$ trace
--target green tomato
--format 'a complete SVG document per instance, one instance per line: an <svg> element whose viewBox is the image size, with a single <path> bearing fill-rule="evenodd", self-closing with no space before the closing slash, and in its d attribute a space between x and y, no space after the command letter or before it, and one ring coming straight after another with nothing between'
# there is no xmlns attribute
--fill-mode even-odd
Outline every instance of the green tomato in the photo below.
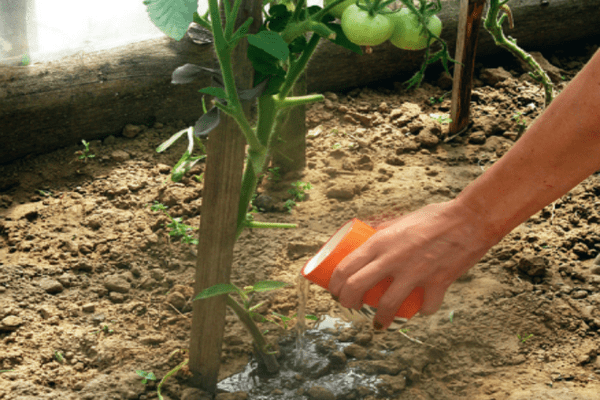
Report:
<svg viewBox="0 0 600 400"><path fill-rule="evenodd" d="M394 27L394 31L390 38L390 42L397 47L406 50L421 50L427 48L427 41L428 37L427 33L423 31L423 26L416 16L406 7L395 13L387 15ZM438 37L442 30L442 22L435 14L428 19L427 24L428 29Z"/></svg>
<svg viewBox="0 0 600 400"><path fill-rule="evenodd" d="M346 9L348 7L351 5L356 3L356 0L345 0L345 1L331 9L329 13L334 16L340 19L343 13ZM336 0L325 0L324 2L324 6L326 6L333 3ZM361 1L362 4L364 4L364 1Z"/></svg>
<svg viewBox="0 0 600 400"><path fill-rule="evenodd" d="M378 14L370 16L368 12L361 9L355 4L351 4L343 13L341 19L342 30L349 40L354 43L361 46L375 46L381 44L390 38L394 30L393 25L386 15Z"/></svg>

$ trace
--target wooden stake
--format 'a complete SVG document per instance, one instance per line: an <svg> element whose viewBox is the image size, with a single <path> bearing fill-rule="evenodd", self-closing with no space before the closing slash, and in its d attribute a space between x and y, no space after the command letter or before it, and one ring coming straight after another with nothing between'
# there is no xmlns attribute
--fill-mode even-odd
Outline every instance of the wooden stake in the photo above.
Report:
<svg viewBox="0 0 600 400"><path fill-rule="evenodd" d="M458 32L455 58L460 64L454 64L454 73L451 112L451 117L452 121L449 128L449 135L452 136L460 133L467 128L469 122L471 93L475 59L477 45L481 23L481 19L485 0L461 0L458 25Z"/></svg>
<svg viewBox="0 0 600 400"><path fill-rule="evenodd" d="M237 220L245 151L245 140L237 125L233 119L221 112L221 124L211 132L207 148L207 158L202 203L196 269L195 293L216 284L229 282L235 241ZM189 367L192 377L189 383L206 391L214 393L217 386L225 321L226 297L221 296L193 302L193 310ZM252 87L254 70L246 55L248 45L246 40L242 40L234 51L233 58L234 72L238 89L247 89ZM262 0L243 0L236 27L251 16L255 19L248 32L257 32L262 22L261 12ZM248 116L250 111L250 104L246 103L244 109Z"/></svg>

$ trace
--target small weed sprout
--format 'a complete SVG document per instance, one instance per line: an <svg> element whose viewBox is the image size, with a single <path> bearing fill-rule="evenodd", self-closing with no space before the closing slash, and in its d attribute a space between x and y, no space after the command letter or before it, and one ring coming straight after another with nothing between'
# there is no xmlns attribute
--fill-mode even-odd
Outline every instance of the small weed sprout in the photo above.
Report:
<svg viewBox="0 0 600 400"><path fill-rule="evenodd" d="M430 114L430 117L442 125L449 124L453 121L452 120L449 115L450 114Z"/></svg>
<svg viewBox="0 0 600 400"><path fill-rule="evenodd" d="M521 136L524 132L527 126L527 125L523 116L523 113L519 111L514 114L511 118L512 120L516 122L517 126L517 139L521 137Z"/></svg>
<svg viewBox="0 0 600 400"><path fill-rule="evenodd" d="M278 182L281 181L280 168L278 167L271 167L273 168L268 168L268 174L267 179L274 182Z"/></svg>
<svg viewBox="0 0 600 400"><path fill-rule="evenodd" d="M0 373L13 372L14 370L15 369L11 369L7 370L0 370Z"/></svg>
<svg viewBox="0 0 600 400"><path fill-rule="evenodd" d="M149 380L155 381L156 379L156 377L154 373L141 370L137 370L135 371L142 379L141 383L146 385Z"/></svg>
<svg viewBox="0 0 600 400"><path fill-rule="evenodd" d="M526 336L522 336L518 334L517 335L518 339L522 342L520 343L524 343L529 339L535 335L531 334L530 334Z"/></svg>
<svg viewBox="0 0 600 400"><path fill-rule="evenodd" d="M151 211L160 211L169 218L171 219L171 223L167 224L166 226L169 230L168 235L174 237L181 237L181 242L187 244L192 244L197 245L199 240L195 238L190 233L199 228L193 227L183 223L181 217L173 217L166 211L168 207L156 201L150 207Z"/></svg>
<svg viewBox="0 0 600 400"><path fill-rule="evenodd" d="M297 201L301 201L305 200L307 194L306 191L312 189L312 185L307 182L297 181L290 184L294 187L292 189L288 189L288 193L293 196L284 203L284 207L290 212L295 205Z"/></svg>
<svg viewBox="0 0 600 400"><path fill-rule="evenodd" d="M54 358L55 358L57 362L62 363L64 362L64 358L63 354L59 351L55 351L54 354Z"/></svg>
<svg viewBox="0 0 600 400"><path fill-rule="evenodd" d="M85 149L76 151L74 154L78 156L77 160L84 163L87 163L88 159L94 158L95 156L94 154L90 154L89 143L84 140L82 140L83 146L84 144L84 148Z"/></svg>
<svg viewBox="0 0 600 400"><path fill-rule="evenodd" d="M335 150L342 148L342 144L338 142L336 142L336 143L332 145L332 149Z"/></svg>

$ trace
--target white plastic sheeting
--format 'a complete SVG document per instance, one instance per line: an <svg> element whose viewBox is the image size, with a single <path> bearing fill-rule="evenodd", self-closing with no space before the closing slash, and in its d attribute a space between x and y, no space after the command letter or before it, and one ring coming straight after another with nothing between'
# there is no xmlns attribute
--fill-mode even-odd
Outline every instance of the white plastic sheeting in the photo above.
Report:
<svg viewBox="0 0 600 400"><path fill-rule="evenodd" d="M48 61L72 55L82 55L86 53L117 47L132 43L164 36L164 34L153 25L148 16L142 0L104 0L100 1L82 0L0 0L0 63L7 62L14 64L15 58L29 57L30 62ZM22 7L26 18L25 29L15 27L14 18L20 18L15 9ZM29 50L26 54L15 56L15 46L25 43ZM199 13L203 14L208 8L208 0L199 0ZM308 5L322 5L322 0L309 0Z"/></svg>

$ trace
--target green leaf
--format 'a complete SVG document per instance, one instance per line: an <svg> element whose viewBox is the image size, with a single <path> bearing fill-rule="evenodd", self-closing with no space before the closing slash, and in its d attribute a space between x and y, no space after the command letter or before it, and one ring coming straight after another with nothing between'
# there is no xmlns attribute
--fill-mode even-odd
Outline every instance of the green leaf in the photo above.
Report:
<svg viewBox="0 0 600 400"><path fill-rule="evenodd" d="M194 14L198 8L198 4L197 0L144 0L143 4L147 6L147 11L152 22L163 32L168 36L178 41L183 38L190 24L193 20Z"/></svg>
<svg viewBox="0 0 600 400"><path fill-rule="evenodd" d="M218 284L205 289L196 296L194 300L204 299L221 295L239 291L237 287L230 283L225 284Z"/></svg>
<svg viewBox="0 0 600 400"><path fill-rule="evenodd" d="M257 34L249 35L248 40L249 44L261 49L279 60L284 61L288 58L289 52L288 45L278 33L269 31L262 31Z"/></svg>
<svg viewBox="0 0 600 400"><path fill-rule="evenodd" d="M192 129L192 127L188 127L188 128L182 130L176 133L167 140L160 145L159 146L156 150L159 153L165 150L169 147L183 135L187 133L189 129Z"/></svg>
<svg viewBox="0 0 600 400"><path fill-rule="evenodd" d="M255 283L253 286L253 290L256 292L264 292L268 291L275 290L288 286L289 286L289 284L285 282L275 281L262 281Z"/></svg>
<svg viewBox="0 0 600 400"><path fill-rule="evenodd" d="M211 87L207 87L200 90L198 91L202 93L215 97L222 99L227 99L227 96L225 92L222 88Z"/></svg>

